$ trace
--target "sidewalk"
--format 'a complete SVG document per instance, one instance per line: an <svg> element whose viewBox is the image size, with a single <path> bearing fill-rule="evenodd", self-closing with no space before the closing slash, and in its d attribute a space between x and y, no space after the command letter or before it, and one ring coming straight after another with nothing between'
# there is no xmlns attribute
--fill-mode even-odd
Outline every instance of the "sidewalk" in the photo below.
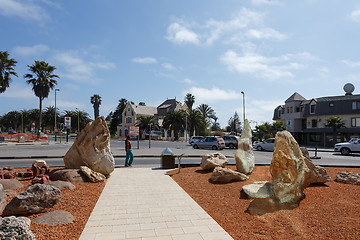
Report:
<svg viewBox="0 0 360 240"><path fill-rule="evenodd" d="M109 239L158 239L156 240L167 239L173 240L182 239L190 239L194 240L199 239L217 239L221 240L232 239L228 233L227 233L174 181L166 173L167 170L163 170L146 168L116 168L109 178L103 191L80 237L80 240Z"/></svg>

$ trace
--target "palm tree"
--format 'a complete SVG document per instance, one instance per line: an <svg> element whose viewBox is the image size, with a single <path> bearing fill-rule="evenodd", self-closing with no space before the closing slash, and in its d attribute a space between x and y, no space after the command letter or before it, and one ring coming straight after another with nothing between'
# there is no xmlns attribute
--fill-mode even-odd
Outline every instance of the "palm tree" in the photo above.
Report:
<svg viewBox="0 0 360 240"><path fill-rule="evenodd" d="M8 87L11 80L11 75L17 76L17 74L14 70L15 65L18 62L11 58L9 60L9 53L6 51L0 51L0 93L1 93L5 92Z"/></svg>
<svg viewBox="0 0 360 240"><path fill-rule="evenodd" d="M326 127L332 128L333 132L333 144L335 145L337 141L337 129L344 128L345 128L345 120L344 120L340 117L331 117L328 119L326 119L326 123L323 125Z"/></svg>
<svg viewBox="0 0 360 240"><path fill-rule="evenodd" d="M172 130L174 133L175 140L178 140L178 137L179 131L183 131L185 129L186 121L186 112L182 110L176 111L173 110L168 112L164 118L163 123L163 127L166 129Z"/></svg>
<svg viewBox="0 0 360 240"><path fill-rule="evenodd" d="M185 101L184 101L188 108L188 109L192 109L192 107L195 101L195 97L190 93L187 93L185 97Z"/></svg>
<svg viewBox="0 0 360 240"><path fill-rule="evenodd" d="M94 94L91 98L91 103L93 104L94 112L94 119L96 119L99 115L99 107L101 104L101 98L98 94Z"/></svg>
<svg viewBox="0 0 360 240"><path fill-rule="evenodd" d="M187 117L188 123L188 127L190 134L190 136L197 135L202 135L203 132L205 132L206 126L206 121L202 114L196 109L193 110L189 108Z"/></svg>
<svg viewBox="0 0 360 240"><path fill-rule="evenodd" d="M54 126L55 124L55 107L53 106L48 106L43 112L43 126L49 129L54 129L55 132ZM59 120L60 115L59 114L59 109L57 109L56 114L58 116L56 116Z"/></svg>
<svg viewBox="0 0 360 240"><path fill-rule="evenodd" d="M215 111L208 105L206 104L202 104L198 106L197 109L201 114L208 122L209 124L210 120L210 119L214 119L215 115Z"/></svg>
<svg viewBox="0 0 360 240"><path fill-rule="evenodd" d="M153 129L158 129L159 127L157 122L156 121L155 116L141 116L137 118L137 126L139 126L141 132L144 132L149 131L151 124L153 127Z"/></svg>
<svg viewBox="0 0 360 240"><path fill-rule="evenodd" d="M73 111L65 110L64 113L60 118L62 122L64 122L64 118L67 117L71 117L71 129L78 131L78 134L90 121L91 123L91 120L89 115L87 112L83 111L76 109L78 110ZM81 129L78 129L79 128Z"/></svg>
<svg viewBox="0 0 360 240"><path fill-rule="evenodd" d="M35 61L35 65L28 65L29 71L32 73L25 74L24 77L30 79L26 81L28 84L32 84L32 89L37 97L39 97L39 111L40 109L39 124L38 135L39 137L42 125L42 103L43 99L48 97L50 90L54 88L57 82L54 78L59 78L58 75L53 74L56 68L50 65L44 61Z"/></svg>

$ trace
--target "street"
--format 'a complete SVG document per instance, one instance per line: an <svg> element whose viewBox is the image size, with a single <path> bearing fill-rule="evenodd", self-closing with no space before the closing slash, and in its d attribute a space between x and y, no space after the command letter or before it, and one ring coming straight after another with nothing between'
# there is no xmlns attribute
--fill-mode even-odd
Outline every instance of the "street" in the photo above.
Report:
<svg viewBox="0 0 360 240"><path fill-rule="evenodd" d="M56 143L50 139L49 143L24 144L10 143L0 144L0 167L12 166L17 167L29 167L33 161L42 159L47 161L50 166L64 166L63 157L71 146L75 138L70 138L68 143L63 141L60 145L59 138ZM167 147L171 149L176 156L184 153L184 156L181 160L181 164L200 164L201 158L204 154L211 152L216 152L216 150L202 149L193 149L188 143L184 142L151 141L151 148L149 148L149 140L139 141L139 149L137 141L132 141L133 152L135 156L134 167L160 167L161 153ZM317 155L322 159L312 159L316 165L327 166L353 166L360 167L360 154L355 154L348 156L343 156L328 149L327 152L318 152ZM116 139L111 139L110 147L115 159L116 166L123 166L125 159L124 141L120 141ZM255 164L270 164L272 159L272 152L258 151L254 150L255 160ZM229 160L229 164L235 164L235 160L234 155L237 149L225 149L221 151ZM310 157L314 156L315 151L309 151Z"/></svg>

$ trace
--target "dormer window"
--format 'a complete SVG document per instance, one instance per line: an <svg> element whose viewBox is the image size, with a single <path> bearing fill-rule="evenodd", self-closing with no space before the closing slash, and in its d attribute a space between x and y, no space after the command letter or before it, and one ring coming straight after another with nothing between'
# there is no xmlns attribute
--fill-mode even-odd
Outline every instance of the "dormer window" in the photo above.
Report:
<svg viewBox="0 0 360 240"><path fill-rule="evenodd" d="M311 104L310 107L310 114L315 114L316 110L316 104Z"/></svg>

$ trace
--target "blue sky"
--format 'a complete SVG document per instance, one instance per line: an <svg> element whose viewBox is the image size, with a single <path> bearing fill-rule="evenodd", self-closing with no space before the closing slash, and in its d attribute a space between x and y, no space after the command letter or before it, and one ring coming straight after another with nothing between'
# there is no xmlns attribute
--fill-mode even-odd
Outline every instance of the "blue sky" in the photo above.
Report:
<svg viewBox="0 0 360 240"><path fill-rule="evenodd" d="M54 72L60 76L58 82L57 105L60 111L80 109L86 111L93 117L93 110L89 98L94 94L99 94L103 100L99 112L105 116L116 108L119 99L125 98L136 103L144 102L149 106L157 106L168 98L176 98L183 102L186 93L192 93L196 98L195 106L204 103L210 105L215 111L222 128L235 111L242 117L242 96L241 91L245 91L246 116L254 125L272 120L273 110L296 91L307 99L317 97L343 95L343 85L351 81L355 86L355 94L360 92L360 61L359 53L360 31L360 2L353 0L342 1L328 0L294 0L290 1L270 0L199 0L195 1L185 0L121 0L84 1L26 0L0 0L0 23L1 27L0 50L7 50L12 58L18 61L16 68L19 77L14 77L9 89L0 96L0 115L12 110L38 108L38 101L23 77L28 72L27 65L33 64L35 60L45 60L58 69ZM54 90L44 101L44 106L54 105Z"/></svg>

